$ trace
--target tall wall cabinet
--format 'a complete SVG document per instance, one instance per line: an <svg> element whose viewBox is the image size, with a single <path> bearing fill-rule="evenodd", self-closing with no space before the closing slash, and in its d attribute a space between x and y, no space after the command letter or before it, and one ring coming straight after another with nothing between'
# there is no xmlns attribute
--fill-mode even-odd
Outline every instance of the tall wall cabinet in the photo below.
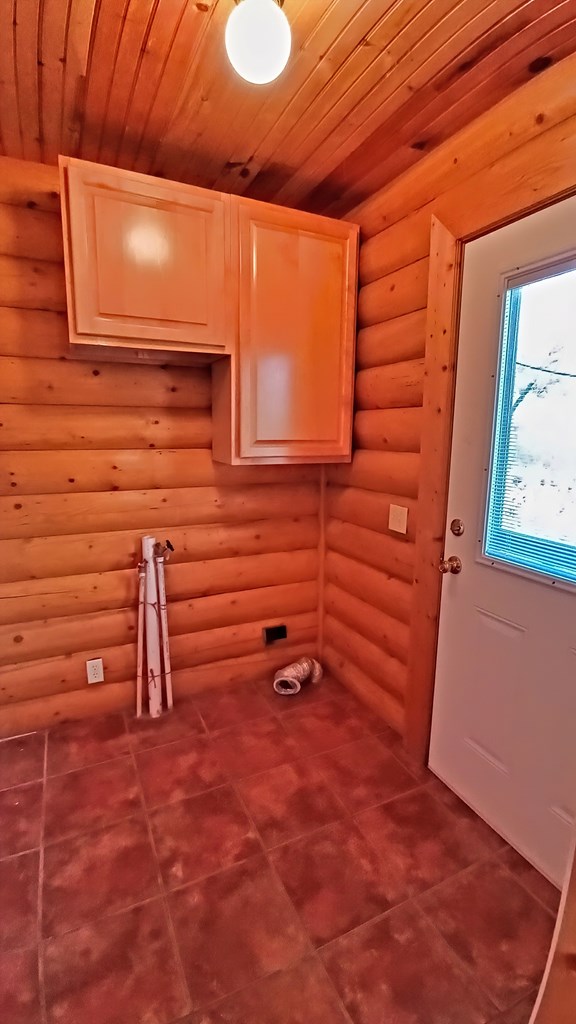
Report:
<svg viewBox="0 0 576 1024"><path fill-rule="evenodd" d="M117 357L118 351L194 354L213 363L213 399L214 459L231 463L329 462L350 460L358 243L357 225L68 158L60 158L70 340L76 351L101 345Z"/></svg>

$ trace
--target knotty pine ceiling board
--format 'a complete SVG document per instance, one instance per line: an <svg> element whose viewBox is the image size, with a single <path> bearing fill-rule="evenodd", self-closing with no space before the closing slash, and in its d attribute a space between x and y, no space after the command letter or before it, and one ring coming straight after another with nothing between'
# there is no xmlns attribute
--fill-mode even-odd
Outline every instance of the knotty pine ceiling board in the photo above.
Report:
<svg viewBox="0 0 576 1024"><path fill-rule="evenodd" d="M551 64L576 51L576 5L573 0L285 0L284 8L293 29L293 52L285 73L269 86L253 86L235 76L224 51L224 27L234 0L0 0L0 141L3 154L54 164L61 153L334 215L342 215L507 94Z"/></svg>

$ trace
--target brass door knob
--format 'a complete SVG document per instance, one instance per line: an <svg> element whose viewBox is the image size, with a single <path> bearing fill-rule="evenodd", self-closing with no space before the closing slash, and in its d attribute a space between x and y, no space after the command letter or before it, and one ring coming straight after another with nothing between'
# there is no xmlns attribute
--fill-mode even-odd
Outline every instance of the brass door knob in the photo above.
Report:
<svg viewBox="0 0 576 1024"><path fill-rule="evenodd" d="M462 570L462 560L457 556L452 555L447 558L440 561L439 570L442 574L452 573L450 574L459 574Z"/></svg>

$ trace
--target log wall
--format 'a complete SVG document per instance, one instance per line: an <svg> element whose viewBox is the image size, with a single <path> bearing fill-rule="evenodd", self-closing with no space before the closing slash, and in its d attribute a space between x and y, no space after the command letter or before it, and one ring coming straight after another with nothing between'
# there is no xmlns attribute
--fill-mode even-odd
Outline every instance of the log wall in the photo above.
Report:
<svg viewBox="0 0 576 1024"><path fill-rule="evenodd" d="M355 452L351 466L330 467L327 473L326 522L325 657L336 676L370 701L405 736L418 731L429 712L421 707L423 689L414 679L427 673L431 693L434 665L419 665L418 637L434 624L437 607L422 594L426 566L435 555L422 541L428 511L419 489L421 480L420 439L428 437L422 402L432 416L436 413L426 366L432 354L427 346L427 313L431 218L436 217L458 238L471 238L576 190L576 59L572 56L525 85L347 216L361 225L355 429ZM387 529L390 502L409 507L408 534L403 538Z"/></svg>
<svg viewBox="0 0 576 1024"><path fill-rule="evenodd" d="M412 585L415 568L415 544L422 412L425 300L420 292L408 304L417 307L385 320L384 299L376 294L367 302L361 292L357 346L354 435L355 450L351 464L328 468L326 498L326 548L324 608L324 658L334 675L375 708L395 728L402 733L408 678ZM390 503L408 507L408 531L405 537L387 529ZM391 309L400 309L398 297L393 297Z"/></svg>
<svg viewBox="0 0 576 1024"><path fill-rule="evenodd" d="M316 653L318 599L319 467L226 467L211 461L211 381L208 367L134 365L72 358L68 346L57 169L0 159L0 471L0 733L13 733L63 718L130 706L133 699L138 560L143 532L171 539L176 551L166 569L176 695L206 686L252 679L304 652ZM288 641L263 649L261 626L282 622L288 626ZM103 656L106 683L87 687L85 660Z"/></svg>

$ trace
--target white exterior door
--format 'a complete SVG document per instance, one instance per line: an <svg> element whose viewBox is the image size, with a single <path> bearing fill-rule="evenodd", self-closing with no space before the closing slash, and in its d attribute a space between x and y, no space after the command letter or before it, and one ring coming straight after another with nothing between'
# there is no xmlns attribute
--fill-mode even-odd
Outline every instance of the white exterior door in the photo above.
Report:
<svg viewBox="0 0 576 1024"><path fill-rule="evenodd" d="M569 199L468 244L465 250L454 426L446 532L445 555L461 559L461 573L444 575L429 765L431 769L550 879L561 886L570 849L576 806L576 199ZM463 523L461 536L450 531L453 519Z"/></svg>

